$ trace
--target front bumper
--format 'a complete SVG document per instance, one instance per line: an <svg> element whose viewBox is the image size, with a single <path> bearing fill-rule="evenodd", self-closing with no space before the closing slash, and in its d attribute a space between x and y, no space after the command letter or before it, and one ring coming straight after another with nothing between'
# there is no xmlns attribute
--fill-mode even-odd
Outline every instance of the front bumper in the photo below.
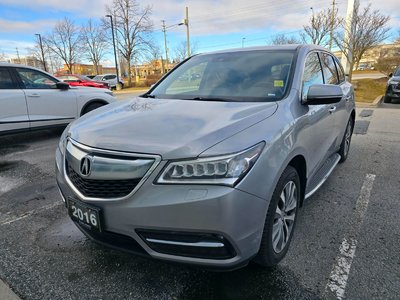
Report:
<svg viewBox="0 0 400 300"><path fill-rule="evenodd" d="M102 215L103 233L93 232L77 224L80 229L88 236L101 244L133 253L159 259L181 263L203 266L209 268L232 269L245 265L258 251L264 226L265 218L269 202L258 197L234 188L224 186L200 185L163 185L153 184L154 180L167 162L161 162L139 189L130 198L119 201L87 201L86 203L102 208ZM181 251L188 243L186 239L182 245L182 236L188 236L189 242L196 234L206 238L213 245L218 245L219 238L231 255L222 255L217 257L213 254L207 257L207 250L199 257L198 253L193 256ZM74 192L65 180L63 172L59 172L65 167L61 155L57 149L56 177L61 192L65 199L73 197L82 201ZM162 234L157 240L166 240L170 242L176 236L177 247L157 247L161 244L153 244L146 236L147 232L166 233L163 238ZM155 240L153 235L150 240Z"/></svg>

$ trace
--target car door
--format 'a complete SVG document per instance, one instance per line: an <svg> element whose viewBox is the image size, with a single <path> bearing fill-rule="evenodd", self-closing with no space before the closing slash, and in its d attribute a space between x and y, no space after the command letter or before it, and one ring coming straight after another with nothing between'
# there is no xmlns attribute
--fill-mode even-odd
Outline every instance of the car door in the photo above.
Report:
<svg viewBox="0 0 400 300"><path fill-rule="evenodd" d="M44 126L65 124L68 123L77 117L77 101L76 94L72 89L64 90L59 89L55 86L58 80L44 73L34 69L26 68L15 68L16 74L19 78L23 86L23 90L25 94L30 124L30 128Z"/></svg>
<svg viewBox="0 0 400 300"><path fill-rule="evenodd" d="M106 81L110 84L108 85L113 87L116 86L116 75L108 75L104 77L106 78Z"/></svg>
<svg viewBox="0 0 400 300"><path fill-rule="evenodd" d="M24 92L18 85L11 73L8 67L0 67L0 133L3 133L7 131L25 129L29 128L29 120L26 101Z"/></svg>
<svg viewBox="0 0 400 300"><path fill-rule="evenodd" d="M332 129L334 125L334 117L330 105L307 105L308 110L305 117L306 117L308 125L304 131L302 138L304 138L306 146L308 150L308 163L311 177L316 173L332 152L331 149L335 139L335 134ZM324 77L318 51L310 52L305 61L305 66L303 75L302 94L303 99L306 99L309 87L314 84L324 84Z"/></svg>
<svg viewBox="0 0 400 300"><path fill-rule="evenodd" d="M334 123L333 130L335 134L334 138L333 151L336 151L341 142L342 138L348 119L348 114L346 111L346 103L348 103L351 97L351 85L343 79L344 75L343 73L341 76L343 78L339 78L339 74L338 72L337 65L333 56L326 52L321 52L320 56L323 70L324 78L324 83L329 84L339 85L343 92L343 96L340 102L336 103L330 105L330 110L334 118Z"/></svg>

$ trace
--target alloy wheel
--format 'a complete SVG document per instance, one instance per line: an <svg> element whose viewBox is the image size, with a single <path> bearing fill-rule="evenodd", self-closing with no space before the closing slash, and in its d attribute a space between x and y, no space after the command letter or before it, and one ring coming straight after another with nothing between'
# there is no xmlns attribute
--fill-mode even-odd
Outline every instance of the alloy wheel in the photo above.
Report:
<svg viewBox="0 0 400 300"><path fill-rule="evenodd" d="M298 198L298 194L296 185L294 181L289 181L285 186L282 191L278 202L275 214L272 233L272 242L273 248L276 253L280 253L285 247L289 240L294 224L296 212Z"/></svg>

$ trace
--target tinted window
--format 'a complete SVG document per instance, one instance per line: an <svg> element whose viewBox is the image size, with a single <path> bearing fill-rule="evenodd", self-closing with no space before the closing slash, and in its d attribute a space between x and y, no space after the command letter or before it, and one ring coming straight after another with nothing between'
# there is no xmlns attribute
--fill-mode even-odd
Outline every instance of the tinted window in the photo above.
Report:
<svg viewBox="0 0 400 300"><path fill-rule="evenodd" d="M49 76L41 72L35 70L22 68L16 68L16 70L25 86L26 89L47 89L56 88L55 84L56 84L57 81Z"/></svg>
<svg viewBox="0 0 400 300"><path fill-rule="evenodd" d="M398 68L397 69L394 74L394 76L400 76L400 67Z"/></svg>
<svg viewBox="0 0 400 300"><path fill-rule="evenodd" d="M15 87L14 83L9 72L6 68L0 68L0 89L14 89Z"/></svg>
<svg viewBox="0 0 400 300"><path fill-rule="evenodd" d="M335 56L334 58L335 62L337 71L338 71L339 80L340 82L344 82L345 80L345 74L342 66L339 61Z"/></svg>
<svg viewBox="0 0 400 300"><path fill-rule="evenodd" d="M261 50L257 51L245 51L225 53L217 53L194 56L173 71L150 93L157 98L171 98L185 100L189 100L193 99L206 101L211 98L227 101L238 101L242 102L251 101L274 101L282 99L289 85L290 72L294 54L294 51L276 51Z"/></svg>
<svg viewBox="0 0 400 300"><path fill-rule="evenodd" d="M327 84L338 84L339 82L338 76L335 64L332 56L325 53L320 53L320 55L323 71L325 82Z"/></svg>
<svg viewBox="0 0 400 300"><path fill-rule="evenodd" d="M308 92L309 87L314 84L324 84L323 77L320 62L317 52L313 52L308 55L308 56L305 62L305 68L303 78L303 99L305 98Z"/></svg>

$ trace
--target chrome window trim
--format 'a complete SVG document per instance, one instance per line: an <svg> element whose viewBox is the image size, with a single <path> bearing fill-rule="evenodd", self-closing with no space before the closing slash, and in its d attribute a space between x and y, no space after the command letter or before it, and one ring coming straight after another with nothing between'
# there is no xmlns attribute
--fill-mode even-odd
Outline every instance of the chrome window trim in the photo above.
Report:
<svg viewBox="0 0 400 300"><path fill-rule="evenodd" d="M66 142L71 142L74 146L85 152L90 153L96 153L108 155L115 155L128 157L141 158L149 158L154 159L154 163L145 174L140 181L132 191L127 195L123 197L111 198L107 198L87 197L82 194L74 185L69 178L66 168L66 150L63 155L63 174L66 181L68 185L79 198L81 200L90 202L91 201L119 201L127 199L131 197L143 184L149 177L159 164L161 161L161 156L157 155L146 154L142 154L109 150L102 149L90 147L82 144L68 137Z"/></svg>

